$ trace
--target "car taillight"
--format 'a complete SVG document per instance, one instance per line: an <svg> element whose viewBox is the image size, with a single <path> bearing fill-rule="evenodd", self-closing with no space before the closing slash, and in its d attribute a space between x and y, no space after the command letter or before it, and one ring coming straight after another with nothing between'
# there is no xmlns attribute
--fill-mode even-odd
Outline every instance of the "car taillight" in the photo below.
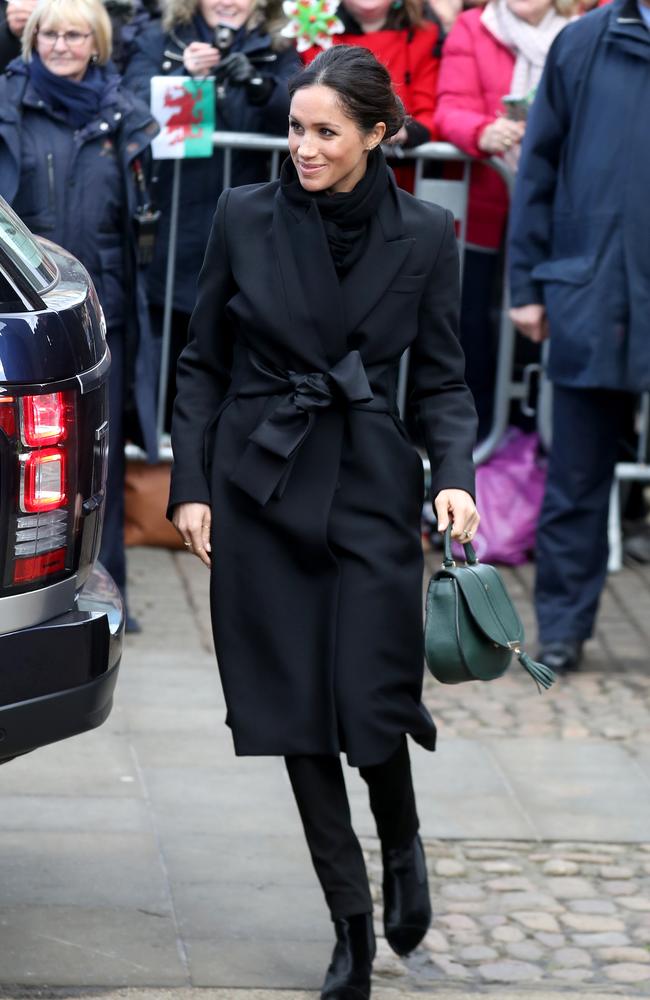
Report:
<svg viewBox="0 0 650 1000"><path fill-rule="evenodd" d="M41 448L21 456L20 506L22 511L29 513L52 511L65 505L66 499L65 464L65 454L62 448Z"/></svg>
<svg viewBox="0 0 650 1000"><path fill-rule="evenodd" d="M16 432L15 409L15 402L14 397L0 397L0 429L10 438L14 438Z"/></svg>
<svg viewBox="0 0 650 1000"><path fill-rule="evenodd" d="M21 398L21 420L23 443L30 447L43 447L58 444L64 439L66 430L65 421L65 410L62 392L37 395L30 395Z"/></svg>
<svg viewBox="0 0 650 1000"><path fill-rule="evenodd" d="M11 478L15 482L14 515L10 520L9 555L10 563L5 566L5 586L24 586L64 572L68 566L75 491L76 437L74 432L75 404L73 392L51 392L10 397L0 397L0 429L8 437L14 464Z"/></svg>
<svg viewBox="0 0 650 1000"><path fill-rule="evenodd" d="M66 549L62 548L43 555L22 559L17 559L14 568L14 584L24 584L64 570L66 558Z"/></svg>

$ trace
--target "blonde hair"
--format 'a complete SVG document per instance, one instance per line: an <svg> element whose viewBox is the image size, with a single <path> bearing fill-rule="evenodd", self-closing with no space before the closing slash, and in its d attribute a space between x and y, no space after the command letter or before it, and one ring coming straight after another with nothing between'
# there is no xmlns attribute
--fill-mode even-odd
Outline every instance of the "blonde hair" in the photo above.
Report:
<svg viewBox="0 0 650 1000"><path fill-rule="evenodd" d="M268 32L271 37L271 45L273 49L279 50L291 47L293 42L280 36L280 31L287 24L287 20L282 11L280 0L254 0L250 13L244 25L245 30L249 31L259 27ZM166 32L171 32L177 26L190 23L196 13L200 13L200 0L161 0L162 26Z"/></svg>
<svg viewBox="0 0 650 1000"><path fill-rule="evenodd" d="M97 51L97 62L103 66L109 61L112 51L112 27L110 19L101 0L39 0L25 26L22 42L22 54L25 61L31 60L35 46L37 32L42 22L46 21L59 26L65 22L77 23L81 20L88 22L92 30Z"/></svg>

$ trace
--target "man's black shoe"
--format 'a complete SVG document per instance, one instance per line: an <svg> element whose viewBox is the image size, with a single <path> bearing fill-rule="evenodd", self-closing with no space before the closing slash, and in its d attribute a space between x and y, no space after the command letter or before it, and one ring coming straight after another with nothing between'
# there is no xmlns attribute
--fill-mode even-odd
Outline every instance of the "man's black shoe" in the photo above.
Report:
<svg viewBox="0 0 650 1000"><path fill-rule="evenodd" d="M413 841L404 848L382 849L383 867L384 928L387 941L392 949L400 956L405 956L415 949L424 937L431 923L432 915L424 850L418 834Z"/></svg>
<svg viewBox="0 0 650 1000"><path fill-rule="evenodd" d="M321 994L321 1000L369 1000L371 993L371 983L372 965L376 951L376 946L372 914L361 914L334 920L336 943Z"/></svg>
<svg viewBox="0 0 650 1000"><path fill-rule="evenodd" d="M583 642L578 640L564 640L545 643L540 646L537 659L556 673L563 673L577 670L581 661Z"/></svg>

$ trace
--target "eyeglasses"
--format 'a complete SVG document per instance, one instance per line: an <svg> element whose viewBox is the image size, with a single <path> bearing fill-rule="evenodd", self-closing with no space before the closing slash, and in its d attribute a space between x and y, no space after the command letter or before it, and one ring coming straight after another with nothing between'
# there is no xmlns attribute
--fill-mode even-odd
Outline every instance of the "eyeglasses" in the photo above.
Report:
<svg viewBox="0 0 650 1000"><path fill-rule="evenodd" d="M58 32L51 30L43 30L39 29L37 33L39 38L47 45L52 46L56 45L59 38L63 39L66 46L72 48L82 45L85 40L92 36L93 32L89 32L85 33L73 30L62 32Z"/></svg>

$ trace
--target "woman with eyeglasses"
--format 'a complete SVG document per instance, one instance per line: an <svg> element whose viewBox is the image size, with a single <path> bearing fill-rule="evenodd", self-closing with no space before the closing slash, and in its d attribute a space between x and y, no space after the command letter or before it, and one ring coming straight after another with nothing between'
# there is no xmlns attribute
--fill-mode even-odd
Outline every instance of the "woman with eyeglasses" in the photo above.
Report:
<svg viewBox="0 0 650 1000"><path fill-rule="evenodd" d="M142 216L147 197L145 178L150 144L159 129L145 104L120 87L120 77L106 69L111 56L111 22L101 0L39 0L24 29L22 58L14 60L0 79L0 192L34 233L49 238L73 253L83 263L92 278L104 312L111 355L109 469L101 559L124 594L127 589L123 529L124 434L137 437L152 459L156 453L154 364L143 283L140 277L135 219ZM137 627L133 620L126 620L129 628Z"/></svg>

